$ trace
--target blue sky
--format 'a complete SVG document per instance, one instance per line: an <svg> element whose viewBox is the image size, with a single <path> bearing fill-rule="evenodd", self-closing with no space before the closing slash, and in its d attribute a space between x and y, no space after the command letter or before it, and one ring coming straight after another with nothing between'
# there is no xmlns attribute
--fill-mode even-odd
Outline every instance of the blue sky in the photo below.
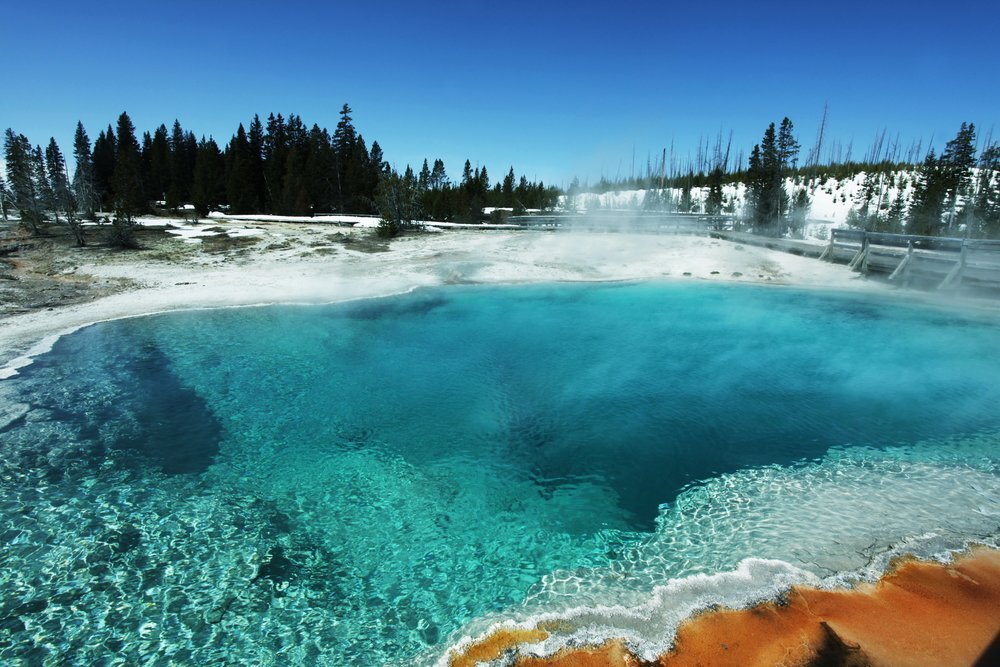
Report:
<svg viewBox="0 0 1000 667"><path fill-rule="evenodd" d="M884 126L907 143L917 138L941 144L967 119L986 131L1000 120L1000 8L987 1L791 3L633 1L628 3L462 2L170 2L61 2L13 0L3 11L6 68L0 106L0 128L12 127L39 144L54 136L68 154L76 121L81 119L92 138L126 109L141 132L178 118L186 129L224 141L255 113L292 112L332 130L344 101L353 107L355 123L368 142L377 138L389 160L399 166L441 156L453 178L466 158L487 166L494 180L509 169L561 185L571 178L628 175L634 146L638 166L672 144L681 160L694 153L700 137L733 131L735 147L748 150L769 122L791 117L804 148L812 145L824 104L829 104L828 137L854 143L858 156Z"/></svg>

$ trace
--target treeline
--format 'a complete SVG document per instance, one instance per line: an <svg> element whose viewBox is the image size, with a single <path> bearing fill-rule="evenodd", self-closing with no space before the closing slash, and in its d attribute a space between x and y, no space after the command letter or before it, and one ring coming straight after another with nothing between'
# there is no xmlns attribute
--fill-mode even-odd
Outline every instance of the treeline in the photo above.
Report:
<svg viewBox="0 0 1000 667"><path fill-rule="evenodd" d="M522 175L518 180L512 167L503 178L492 185L486 167L473 169L470 161L466 160L459 184L452 184L448 178L442 161L438 158L431 169L425 159L418 175L408 165L402 174L392 169L384 169L376 192L375 205L382 219L378 234L385 236L394 236L417 220L444 220L475 224L484 220L484 208L509 209L504 211L494 210L489 217L493 222L502 222L509 213L522 214L531 209L549 209L556 205L561 193L558 188L545 186L543 182L531 183Z"/></svg>
<svg viewBox="0 0 1000 667"><path fill-rule="evenodd" d="M234 214L311 215L317 213L380 213L381 185L389 177L411 190L413 205L406 210L413 219L483 221L483 207L505 207L517 210L552 207L560 191L515 175L512 167L503 180L491 185L485 166L473 168L467 160L459 183L451 182L441 159L434 160L432 168L426 159L417 175L409 165L399 175L386 160L376 140L369 146L354 126L349 105L344 105L333 133L314 124L309 128L298 115L270 114L265 123L256 115L246 127L241 123L227 144L220 146L212 137L199 139L176 120L170 130L164 124L138 139L134 125L126 112L99 134L92 144L82 123L77 124L73 154L76 165L72 179L68 175L65 159L53 138L45 151L9 128L5 133L4 146L9 185L0 178L0 204L5 220L8 208L17 208L23 222L35 229L50 217L69 223L82 244L81 219L94 219L98 211L113 212L113 240L122 246L134 243L130 233L137 215L157 211L171 211L190 203L201 217L218 208Z"/></svg>
<svg viewBox="0 0 1000 667"><path fill-rule="evenodd" d="M871 231L925 235L962 235L1000 239L1000 144L988 136L977 151L976 127L966 122L938 156L932 148L919 165L911 161L921 148L919 141L907 151L907 160L901 162L898 142L887 142L885 130L876 138L861 161L818 163L814 157L820 153L822 132L810 154L809 165L797 165L800 147L788 117L778 125L771 123L751 151L745 165L729 168L729 146L723 152L719 138L714 153L700 148L697 163L704 166L696 171L692 165L682 172L672 163L668 171L666 150L659 164L647 163L646 172L639 177L610 181L602 178L595 187L581 186L575 178L568 193L646 190L643 208L668 211L741 214L743 221L758 233L778 235L800 231L812 204L807 186L811 183L825 184L828 179L847 180L865 174L847 220L850 225ZM747 194L741 209L723 195L723 186L745 184ZM708 190L702 204L694 200L690 191L695 188Z"/></svg>
<svg viewBox="0 0 1000 667"><path fill-rule="evenodd" d="M975 125L963 122L957 135L948 142L939 156L931 149L918 167L911 167L906 175L897 169L872 169L868 171L848 216L848 223L854 227L871 231L925 235L961 235L992 238L1000 238L1000 145L988 139L977 157Z"/></svg>
<svg viewBox="0 0 1000 667"><path fill-rule="evenodd" d="M963 123L956 137L948 143L939 157L931 150L918 170L909 212L908 227L912 233L937 233L943 230L950 233L960 226L984 236L1000 237L1000 144L990 143L976 156L976 137L974 124Z"/></svg>
<svg viewBox="0 0 1000 667"><path fill-rule="evenodd" d="M882 157L883 148L877 143L869 153L869 162L857 164L860 168L846 178L865 172L865 177L848 218L850 225L868 230L919 235L959 235L1000 238L1000 145L988 139L977 157L975 125L963 122L956 136L947 143L939 157L931 148L921 165L914 170L911 165L896 163ZM799 146L792 133L792 122L785 118L776 133L773 122L765 131L762 141L752 149L743 181L748 186L744 214L758 232L782 234L800 228L810 205L809 192L798 184L815 177L823 180L839 170L815 165L803 170L795 169ZM913 171L912 189L907 197L902 171ZM787 182L793 183L793 192L787 192Z"/></svg>

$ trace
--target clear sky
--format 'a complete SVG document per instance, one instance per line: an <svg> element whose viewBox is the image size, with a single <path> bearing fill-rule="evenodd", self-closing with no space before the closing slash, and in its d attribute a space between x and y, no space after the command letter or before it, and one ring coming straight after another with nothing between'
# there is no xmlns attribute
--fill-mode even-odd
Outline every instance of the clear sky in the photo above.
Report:
<svg viewBox="0 0 1000 667"><path fill-rule="evenodd" d="M571 178L628 175L634 147L638 167L673 142L677 156L695 152L700 137L733 130L736 147L748 151L769 122L791 117L804 149L812 145L824 104L829 104L828 136L845 144L853 138L857 157L884 126L907 143L919 137L942 145L966 119L987 132L1000 118L1000 4L992 0L821 2L686 2L634 0L627 2L417 2L189 1L157 2L12 0L0 11L5 65L0 103L0 129L12 127L42 145L53 135L69 155L75 121L82 120L92 138L127 109L140 132L177 119L197 135L213 135L222 144L255 113L292 112L332 130L343 102L352 105L356 126L369 143L377 138L388 160L399 166L441 156L454 179L466 158L487 166L494 180L509 168L560 185Z"/></svg>

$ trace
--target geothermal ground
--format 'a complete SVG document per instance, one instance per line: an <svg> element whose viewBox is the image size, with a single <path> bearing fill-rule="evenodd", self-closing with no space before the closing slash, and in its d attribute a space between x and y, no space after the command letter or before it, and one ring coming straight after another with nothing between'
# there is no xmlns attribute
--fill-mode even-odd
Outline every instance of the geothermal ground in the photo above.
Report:
<svg viewBox="0 0 1000 667"><path fill-rule="evenodd" d="M44 350L46 338L93 322L169 310L288 302L322 303L395 293L418 287L450 283L495 283L664 279L753 282L841 290L886 290L884 285L864 279L842 267L765 249L700 237L456 229L435 233L413 233L388 241L377 238L371 229L324 224L214 220L195 225L179 220L149 218L139 232L140 250L118 251L101 244L102 229L88 229L93 245L76 249L61 227L48 236L28 237L8 223L7 247L20 246L0 258L0 365L7 366L33 349Z"/></svg>

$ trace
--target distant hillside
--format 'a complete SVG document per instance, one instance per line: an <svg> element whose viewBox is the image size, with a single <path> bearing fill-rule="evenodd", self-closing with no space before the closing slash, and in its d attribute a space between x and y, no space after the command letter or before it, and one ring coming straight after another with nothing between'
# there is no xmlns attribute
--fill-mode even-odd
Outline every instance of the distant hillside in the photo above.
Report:
<svg viewBox="0 0 1000 667"><path fill-rule="evenodd" d="M879 232L1000 238L1000 144L989 134L979 143L975 124L963 122L956 136L947 142L939 156L931 147L918 166L914 162L921 149L918 143L909 152L907 162L900 162L898 141L886 142L885 132L876 140L861 162L833 158L826 164L818 163L820 138L802 167L797 163L800 149L791 120L785 116L780 123L769 123L760 143L754 145L745 164L742 156L731 162L731 145L718 138L714 151L706 144L700 148L697 160L680 169L671 158L669 172L666 149L657 167L649 163L645 175L615 184L603 179L592 189L575 179L560 203L566 210L625 209L737 215L754 232L772 236L828 237L830 225L844 225Z"/></svg>
<svg viewBox="0 0 1000 667"><path fill-rule="evenodd" d="M868 172L862 171L844 178L824 177L792 177L784 179L785 191L790 195L805 187L810 204L801 236L808 239L825 240L829 238L829 230L834 227L862 226L852 219L863 205ZM561 208L582 212L598 210L644 210L650 208L647 197L658 197L659 190L638 189L595 193L583 192L572 196L567 207L567 197L560 197ZM911 205L918 169L905 168L881 174L873 172L872 179L875 189L869 208L887 212L900 195L907 208ZM723 185L724 212L748 217L746 184L739 182ZM704 213L709 187L690 187L691 212ZM674 187L662 190L667 210L682 210L680 206L684 196L684 188ZM956 209L960 209L965 201L959 196ZM974 178L978 179L979 171L974 169Z"/></svg>

